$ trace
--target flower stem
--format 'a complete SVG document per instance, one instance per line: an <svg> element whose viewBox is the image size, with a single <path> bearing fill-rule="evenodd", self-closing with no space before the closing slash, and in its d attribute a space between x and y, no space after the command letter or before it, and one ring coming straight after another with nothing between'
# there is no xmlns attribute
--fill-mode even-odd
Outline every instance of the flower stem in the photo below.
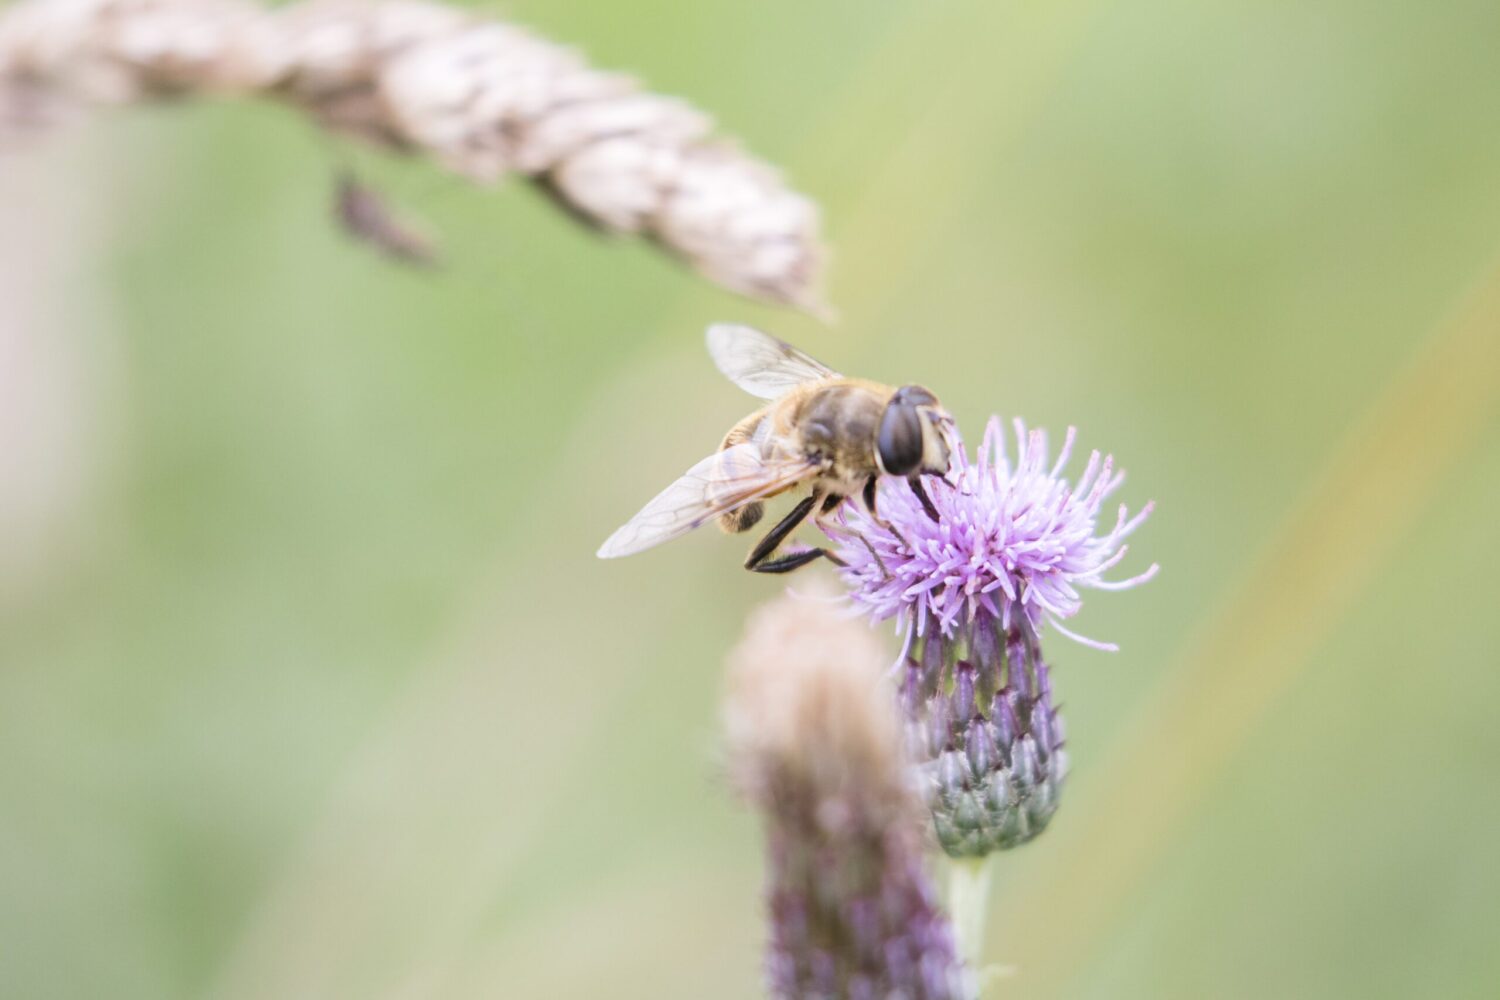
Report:
<svg viewBox="0 0 1500 1000"><path fill-rule="evenodd" d="M979 978L983 968L982 956L984 930L987 914L992 870L989 856L977 858L970 857L950 859L948 877L948 904L960 954L973 974Z"/></svg>

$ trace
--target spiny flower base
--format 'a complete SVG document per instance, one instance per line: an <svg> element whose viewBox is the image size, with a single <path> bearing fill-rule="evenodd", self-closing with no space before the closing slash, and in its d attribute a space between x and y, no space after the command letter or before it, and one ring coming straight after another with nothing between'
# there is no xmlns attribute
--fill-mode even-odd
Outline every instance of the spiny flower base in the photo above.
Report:
<svg viewBox="0 0 1500 1000"><path fill-rule="evenodd" d="M938 842L951 857L982 857L993 851L1014 848L1041 834L1056 810L1067 769L1062 722L1053 704L1049 672L1033 632L1021 625L1004 633L994 618L984 613L946 638L935 629L919 641L914 657L908 658L902 696L915 755L921 761Z"/></svg>

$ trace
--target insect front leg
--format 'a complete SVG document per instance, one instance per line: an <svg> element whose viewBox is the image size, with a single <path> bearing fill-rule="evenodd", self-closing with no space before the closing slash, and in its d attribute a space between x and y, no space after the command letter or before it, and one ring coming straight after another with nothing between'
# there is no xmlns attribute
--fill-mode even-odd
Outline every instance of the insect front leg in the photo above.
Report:
<svg viewBox="0 0 1500 1000"><path fill-rule="evenodd" d="M815 492L801 501L756 544L745 563L745 568L754 572L773 573L783 573L792 571L822 556L838 561L823 548L814 548L775 558L770 558L791 533L798 527L824 498Z"/></svg>
<svg viewBox="0 0 1500 1000"><path fill-rule="evenodd" d="M837 531L830 531L826 524L828 517L832 515L848 497L844 494L830 493L824 500L815 519L818 528L825 536L832 537ZM832 552L824 549L823 554L829 561L840 567L846 567L846 563Z"/></svg>
<svg viewBox="0 0 1500 1000"><path fill-rule="evenodd" d="M877 495L878 477L872 476L867 480L862 493L862 500L871 518L875 524L892 535L903 546L910 547L905 538L893 524L880 516L877 510ZM868 548L870 544L861 537ZM877 555L876 561L880 562Z"/></svg>
<svg viewBox="0 0 1500 1000"><path fill-rule="evenodd" d="M941 517L922 483L920 474L908 477L908 484L918 498L924 510L933 522L939 522Z"/></svg>
<svg viewBox="0 0 1500 1000"><path fill-rule="evenodd" d="M890 532L904 545L905 541L893 526L879 518L875 508L875 492L878 478L871 476L866 482L861 495L862 500L871 517L877 525ZM882 573L883 580L891 580L891 575L877 551L864 534L846 525L842 525L833 533L851 534L863 544ZM829 533L823 526L823 519L835 510L839 504L849 497L839 496L837 502L830 504L826 503L818 518L819 528Z"/></svg>

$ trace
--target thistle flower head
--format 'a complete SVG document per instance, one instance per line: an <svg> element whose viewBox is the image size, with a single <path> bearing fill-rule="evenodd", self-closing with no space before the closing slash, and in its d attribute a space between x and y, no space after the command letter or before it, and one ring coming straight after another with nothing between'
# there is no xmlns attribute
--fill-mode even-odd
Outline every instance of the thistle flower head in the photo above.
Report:
<svg viewBox="0 0 1500 1000"><path fill-rule="evenodd" d="M897 708L880 675L885 657L868 629L841 616L826 603L784 598L758 611L731 662L726 727L732 772L741 790L764 814L768 846L768 896L771 929L766 972L773 995L782 999L907 997L911 1000L953 1000L972 995L971 984L957 955L951 926L939 908L923 861L924 821L913 770L907 760Z"/></svg>
<svg viewBox="0 0 1500 1000"><path fill-rule="evenodd" d="M1062 477L1076 438L1071 428L1055 461L1049 456L1045 434L1014 422L1016 454L1012 462L999 419L991 418L977 454L971 461L953 429L952 465L945 480L926 487L938 517L930 517L919 494L905 482L885 481L877 498L878 517L850 505L833 534L854 605L876 621L894 620L907 637L902 692L911 755L919 764L938 842L950 855L974 857L1024 844L1042 832L1056 811L1067 766L1062 725L1040 639L1045 626L1097 648L1116 648L1077 636L1060 623L1081 609L1081 589L1127 589L1152 577L1156 566L1133 578L1112 582L1103 578L1126 554L1125 540L1150 512L1150 504L1132 516L1122 504L1111 526L1099 528L1105 502L1124 480L1111 458L1094 451L1076 483Z"/></svg>
<svg viewBox="0 0 1500 1000"><path fill-rule="evenodd" d="M856 605L877 621L896 619L899 629L921 637L934 627L949 637L982 614L998 620L1003 630L1022 623L1039 635L1046 625L1089 645L1107 649L1116 647L1075 636L1060 624L1081 609L1080 589L1116 590L1130 588L1155 576L1157 565L1126 581L1105 581L1104 574L1118 564L1128 551L1124 541L1152 511L1149 503L1132 517L1122 504L1112 526L1099 532L1105 502L1124 480L1111 458L1094 451L1075 484L1062 477L1077 436L1070 427L1056 460L1049 462L1046 434L1014 421L1017 455L1012 463L999 418L991 418L976 457L971 461L954 431L953 464L946 481L926 480L939 519L930 519L913 489L904 482L888 480L881 485L878 498L879 520L853 505L845 505L837 555L846 565L841 571Z"/></svg>

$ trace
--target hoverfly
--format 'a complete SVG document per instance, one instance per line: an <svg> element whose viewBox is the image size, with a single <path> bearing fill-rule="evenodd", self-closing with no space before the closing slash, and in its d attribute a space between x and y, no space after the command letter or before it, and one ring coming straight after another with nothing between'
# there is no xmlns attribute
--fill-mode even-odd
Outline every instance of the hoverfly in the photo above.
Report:
<svg viewBox="0 0 1500 1000"><path fill-rule="evenodd" d="M682 535L715 518L726 532L742 533L761 521L767 499L805 484L811 491L750 552L744 567L755 572L788 573L820 556L838 560L823 547L776 555L783 542L812 512L819 523L856 494L875 518L877 485L882 475L906 477L930 517L939 517L920 480L923 475L945 476L950 464L952 421L931 392L917 384L894 388L868 380L844 377L783 341L746 326L718 323L707 330L707 347L718 369L739 387L769 402L734 425L725 436L718 451L696 464L610 537L597 552L600 559L629 555Z"/></svg>

